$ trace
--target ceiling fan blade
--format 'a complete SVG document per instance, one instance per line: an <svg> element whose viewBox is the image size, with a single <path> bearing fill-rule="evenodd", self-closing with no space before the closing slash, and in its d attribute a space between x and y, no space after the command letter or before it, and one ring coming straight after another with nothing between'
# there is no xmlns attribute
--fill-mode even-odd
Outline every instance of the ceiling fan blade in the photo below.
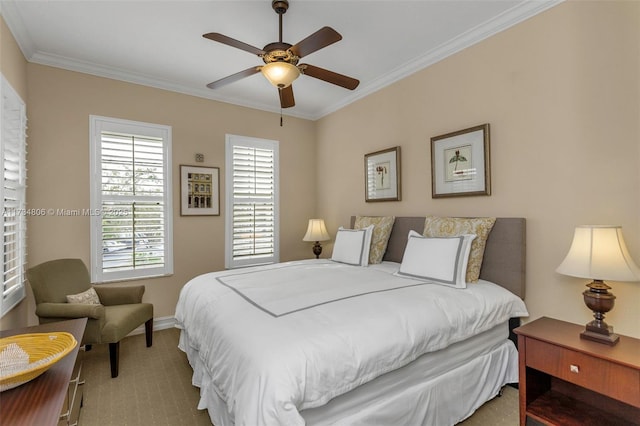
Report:
<svg viewBox="0 0 640 426"><path fill-rule="evenodd" d="M219 33L214 32L212 33L208 33L203 35L204 38L234 47L254 54L260 56L267 53L263 50L253 46L229 37Z"/></svg>
<svg viewBox="0 0 640 426"><path fill-rule="evenodd" d="M292 84L286 87L278 89L279 93L281 108L287 108L295 106L295 103Z"/></svg>
<svg viewBox="0 0 640 426"><path fill-rule="evenodd" d="M223 86L231 83L246 77L250 76L259 72L261 67L257 66L252 67L239 72L218 80L211 83L207 84L207 87L211 89L216 89Z"/></svg>
<svg viewBox="0 0 640 426"><path fill-rule="evenodd" d="M342 36L332 28L325 26L293 46L290 49L295 55L301 58L336 42L341 40Z"/></svg>
<svg viewBox="0 0 640 426"><path fill-rule="evenodd" d="M353 91L359 84L359 80L315 66L307 64L301 64L299 67L303 74L346 88Z"/></svg>

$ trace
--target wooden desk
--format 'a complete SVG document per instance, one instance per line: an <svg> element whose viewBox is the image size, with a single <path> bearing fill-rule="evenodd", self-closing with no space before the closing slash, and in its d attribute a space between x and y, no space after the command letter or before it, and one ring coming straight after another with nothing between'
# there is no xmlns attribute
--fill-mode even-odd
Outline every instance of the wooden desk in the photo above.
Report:
<svg viewBox="0 0 640 426"><path fill-rule="evenodd" d="M79 344L71 352L40 376L27 383L12 389L0 393L0 420L3 426L27 426L36 425L40 426L57 425L68 394L70 381L87 321L85 318L44 324L37 326L0 331L0 337L6 337L19 334L29 333L68 332L74 336Z"/></svg>

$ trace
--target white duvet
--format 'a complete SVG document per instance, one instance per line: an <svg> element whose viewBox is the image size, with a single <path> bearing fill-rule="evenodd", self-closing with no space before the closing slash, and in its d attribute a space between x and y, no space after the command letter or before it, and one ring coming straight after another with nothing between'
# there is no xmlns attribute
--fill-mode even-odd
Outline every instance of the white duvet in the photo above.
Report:
<svg viewBox="0 0 640 426"><path fill-rule="evenodd" d="M366 267L351 266L326 260L307 260L245 269L204 274L193 279L182 289L176 309L177 325L185 336L180 342L189 342L197 351L212 383L201 383L201 393L213 391L224 401L236 425L305 425L298 411L323 405L331 399L383 374L403 366L425 353L435 351L489 329L513 317L528 316L526 308L521 299L497 285L482 280L460 289L394 276L398 264L385 263Z"/></svg>

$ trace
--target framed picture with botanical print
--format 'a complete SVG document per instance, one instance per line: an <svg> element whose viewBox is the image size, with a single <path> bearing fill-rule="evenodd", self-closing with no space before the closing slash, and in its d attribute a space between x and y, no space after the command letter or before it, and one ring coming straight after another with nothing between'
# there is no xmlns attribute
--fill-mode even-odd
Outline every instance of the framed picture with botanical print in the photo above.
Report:
<svg viewBox="0 0 640 426"><path fill-rule="evenodd" d="M395 147L371 153L365 155L364 159L365 165L365 202L390 201L397 201L401 200L400 168L400 146Z"/></svg>
<svg viewBox="0 0 640 426"><path fill-rule="evenodd" d="M490 166L490 146L489 123L481 125L431 138L431 163L432 185L432 198L480 195L491 195Z"/></svg>
<svg viewBox="0 0 640 426"><path fill-rule="evenodd" d="M205 167L180 165L181 185L181 216L220 215L219 202L219 168L215 167Z"/></svg>

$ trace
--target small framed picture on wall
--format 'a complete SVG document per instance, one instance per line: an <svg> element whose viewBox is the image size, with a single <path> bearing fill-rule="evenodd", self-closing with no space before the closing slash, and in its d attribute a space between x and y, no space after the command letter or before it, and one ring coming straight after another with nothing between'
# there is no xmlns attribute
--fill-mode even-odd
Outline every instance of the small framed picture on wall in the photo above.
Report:
<svg viewBox="0 0 640 426"><path fill-rule="evenodd" d="M215 216L220 215L219 199L220 195L219 190L219 168L181 165L180 167L181 185L181 210L180 214L183 216L201 216L206 215Z"/></svg>
<svg viewBox="0 0 640 426"><path fill-rule="evenodd" d="M364 159L365 167L365 202L391 201L401 201L400 170L400 146L395 147L371 153L365 155Z"/></svg>

